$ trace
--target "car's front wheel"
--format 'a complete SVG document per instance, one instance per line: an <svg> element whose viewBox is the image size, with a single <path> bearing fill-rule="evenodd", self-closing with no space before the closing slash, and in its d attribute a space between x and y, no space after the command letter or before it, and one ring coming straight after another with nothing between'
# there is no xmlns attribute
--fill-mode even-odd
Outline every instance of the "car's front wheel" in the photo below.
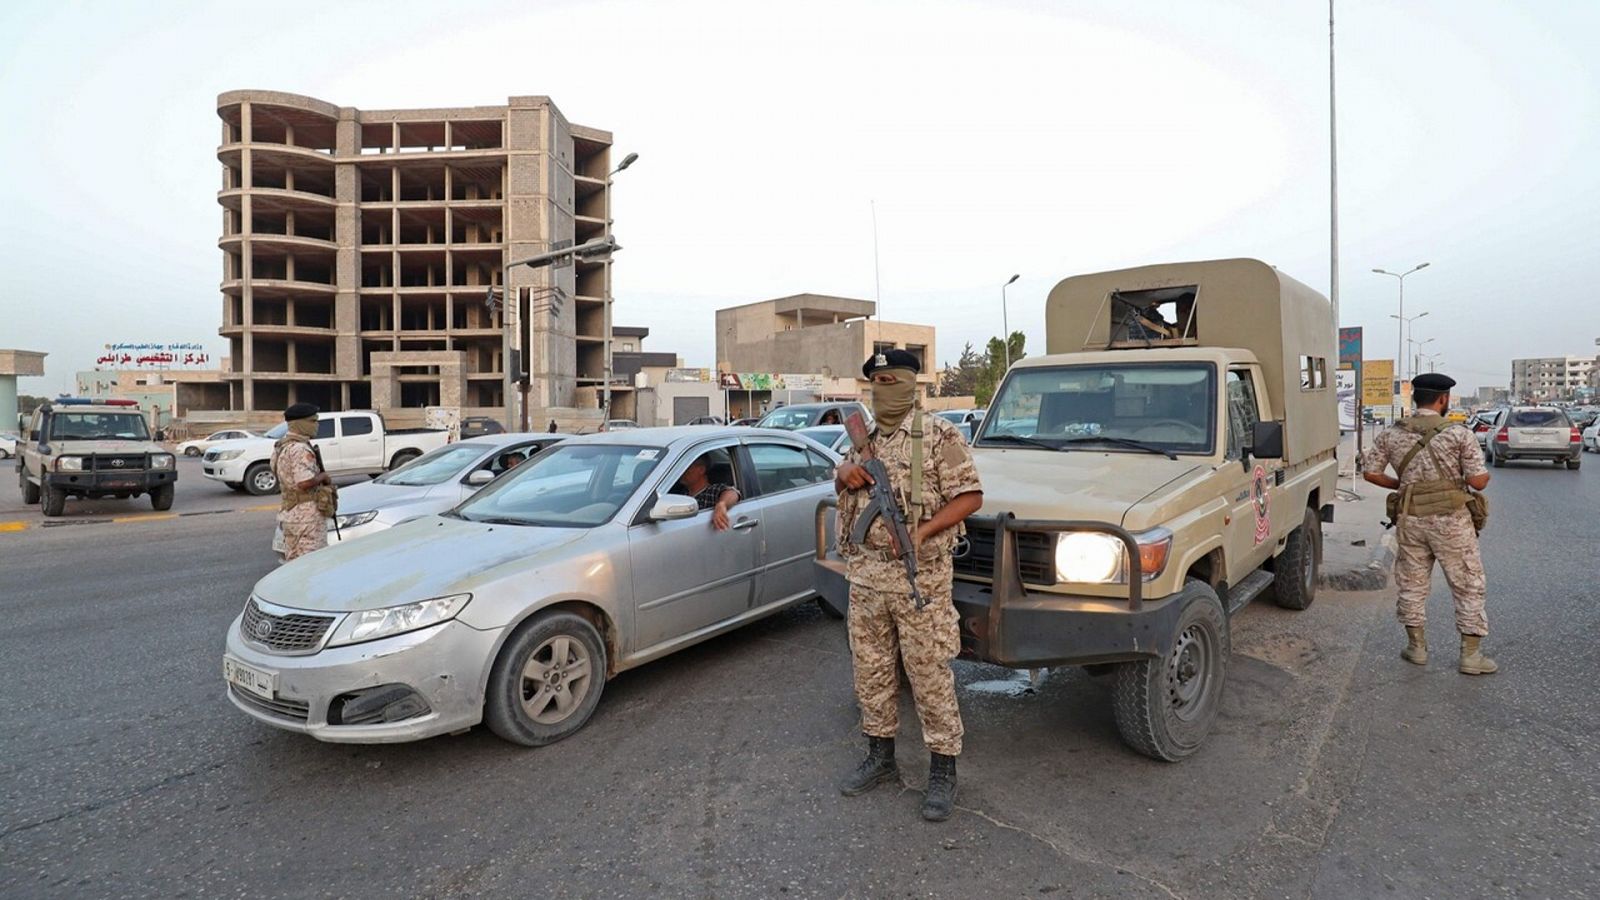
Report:
<svg viewBox="0 0 1600 900"><path fill-rule="evenodd" d="M197 447L189 447L184 450L185 457L197 457L201 455L202 451Z"/></svg>
<svg viewBox="0 0 1600 900"><path fill-rule="evenodd" d="M607 663L604 644L592 623L574 612L554 611L541 614L520 626L503 647L490 676L485 704L485 719L491 731L503 739L527 746L541 746L563 739L584 726L598 704L605 682Z"/></svg>
<svg viewBox="0 0 1600 900"><path fill-rule="evenodd" d="M42 514L47 517L58 517L64 513L67 496L66 491L46 485L42 490Z"/></svg>
<svg viewBox="0 0 1600 900"><path fill-rule="evenodd" d="M264 462L258 462L249 467L246 473L244 484L247 491L253 495L265 495L275 492L278 488L277 477L268 463Z"/></svg>
<svg viewBox="0 0 1600 900"><path fill-rule="evenodd" d="M1181 760L1198 750L1218 714L1230 649L1229 622L1216 592L1204 582L1190 581L1185 587L1173 645L1165 657L1119 663L1113 672L1112 695L1114 718L1124 742L1148 757L1168 762Z"/></svg>

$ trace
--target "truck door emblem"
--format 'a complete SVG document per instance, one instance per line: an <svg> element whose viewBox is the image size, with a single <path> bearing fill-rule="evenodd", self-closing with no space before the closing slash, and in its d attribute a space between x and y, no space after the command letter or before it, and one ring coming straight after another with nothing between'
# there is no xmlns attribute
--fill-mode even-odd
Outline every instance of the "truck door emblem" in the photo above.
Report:
<svg viewBox="0 0 1600 900"><path fill-rule="evenodd" d="M1271 533L1269 501L1267 490L1267 475L1263 466L1259 465L1253 470L1251 491L1253 496L1252 505L1255 517L1254 543L1259 546Z"/></svg>

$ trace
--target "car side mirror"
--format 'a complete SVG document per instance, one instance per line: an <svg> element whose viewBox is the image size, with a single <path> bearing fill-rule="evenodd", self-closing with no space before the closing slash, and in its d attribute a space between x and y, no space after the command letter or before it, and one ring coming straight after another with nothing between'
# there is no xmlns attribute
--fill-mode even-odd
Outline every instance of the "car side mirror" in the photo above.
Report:
<svg viewBox="0 0 1600 900"><path fill-rule="evenodd" d="M1281 422L1273 421L1258 421L1253 424L1249 454L1258 459L1283 459L1283 427Z"/></svg>
<svg viewBox="0 0 1600 900"><path fill-rule="evenodd" d="M699 513L699 507L695 498L669 494L660 497L651 509L648 515L651 521L659 522L694 518Z"/></svg>
<svg viewBox="0 0 1600 900"><path fill-rule="evenodd" d="M496 478L496 474L488 470L478 469L469 474L466 482L468 486L475 487L480 487L488 484Z"/></svg>

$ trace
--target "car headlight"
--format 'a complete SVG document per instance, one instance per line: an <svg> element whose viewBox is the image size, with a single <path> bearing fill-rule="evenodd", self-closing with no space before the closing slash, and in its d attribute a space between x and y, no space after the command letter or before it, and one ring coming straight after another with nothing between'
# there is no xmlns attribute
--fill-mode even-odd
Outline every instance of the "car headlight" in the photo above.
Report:
<svg viewBox="0 0 1600 900"><path fill-rule="evenodd" d="M327 646L336 646L380 639L424 628L447 621L455 617L471 598L471 593L462 593L390 607L353 612L347 616L329 640Z"/></svg>
<svg viewBox="0 0 1600 900"><path fill-rule="evenodd" d="M1063 533L1058 538L1055 555L1057 577L1061 582L1087 584L1125 583L1127 579L1126 549L1122 541L1112 535L1094 532ZM1166 566L1173 538L1169 530L1159 527L1133 536L1139 549L1142 580L1149 581L1160 575Z"/></svg>
<svg viewBox="0 0 1600 900"><path fill-rule="evenodd" d="M174 456L170 454L156 454L151 456L151 465L153 469L169 469L174 467Z"/></svg>
<svg viewBox="0 0 1600 900"><path fill-rule="evenodd" d="M225 450L217 451L215 459L220 462L236 459L242 455L244 451L241 449Z"/></svg>
<svg viewBox="0 0 1600 900"><path fill-rule="evenodd" d="M55 463L55 470L60 471L84 471L84 457L67 456L58 458Z"/></svg>
<svg viewBox="0 0 1600 900"><path fill-rule="evenodd" d="M337 516L335 520L339 529L354 527L366 524L376 518L379 513L376 509L362 512Z"/></svg>

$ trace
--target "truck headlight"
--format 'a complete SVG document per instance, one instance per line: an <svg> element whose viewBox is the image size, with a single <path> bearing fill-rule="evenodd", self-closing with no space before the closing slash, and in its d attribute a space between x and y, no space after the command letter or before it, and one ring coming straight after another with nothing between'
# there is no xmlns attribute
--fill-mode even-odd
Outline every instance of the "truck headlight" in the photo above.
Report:
<svg viewBox="0 0 1600 900"><path fill-rule="evenodd" d="M214 461L220 462L235 459L242 455L243 450L237 449L227 450L215 451Z"/></svg>
<svg viewBox="0 0 1600 900"><path fill-rule="evenodd" d="M366 524L376 518L379 510L371 510L362 512L337 516L335 520L340 529L349 528Z"/></svg>
<svg viewBox="0 0 1600 900"><path fill-rule="evenodd" d="M54 467L56 471L84 471L84 457L66 456L57 459Z"/></svg>
<svg viewBox="0 0 1600 900"><path fill-rule="evenodd" d="M1124 583L1128 578L1125 546L1121 540L1109 534L1093 532L1078 532L1059 535L1055 555L1057 578L1062 582L1088 584ZM1134 535L1139 551L1142 580L1149 581L1161 574L1167 563L1173 538L1169 530L1159 527Z"/></svg>
<svg viewBox="0 0 1600 900"><path fill-rule="evenodd" d="M151 467L158 470L174 468L175 460L172 454L155 454L151 456Z"/></svg>
<svg viewBox="0 0 1600 900"><path fill-rule="evenodd" d="M353 612L347 616L329 640L327 646L345 645L388 637L424 628L447 621L455 617L471 598L471 593L462 593L390 607Z"/></svg>

